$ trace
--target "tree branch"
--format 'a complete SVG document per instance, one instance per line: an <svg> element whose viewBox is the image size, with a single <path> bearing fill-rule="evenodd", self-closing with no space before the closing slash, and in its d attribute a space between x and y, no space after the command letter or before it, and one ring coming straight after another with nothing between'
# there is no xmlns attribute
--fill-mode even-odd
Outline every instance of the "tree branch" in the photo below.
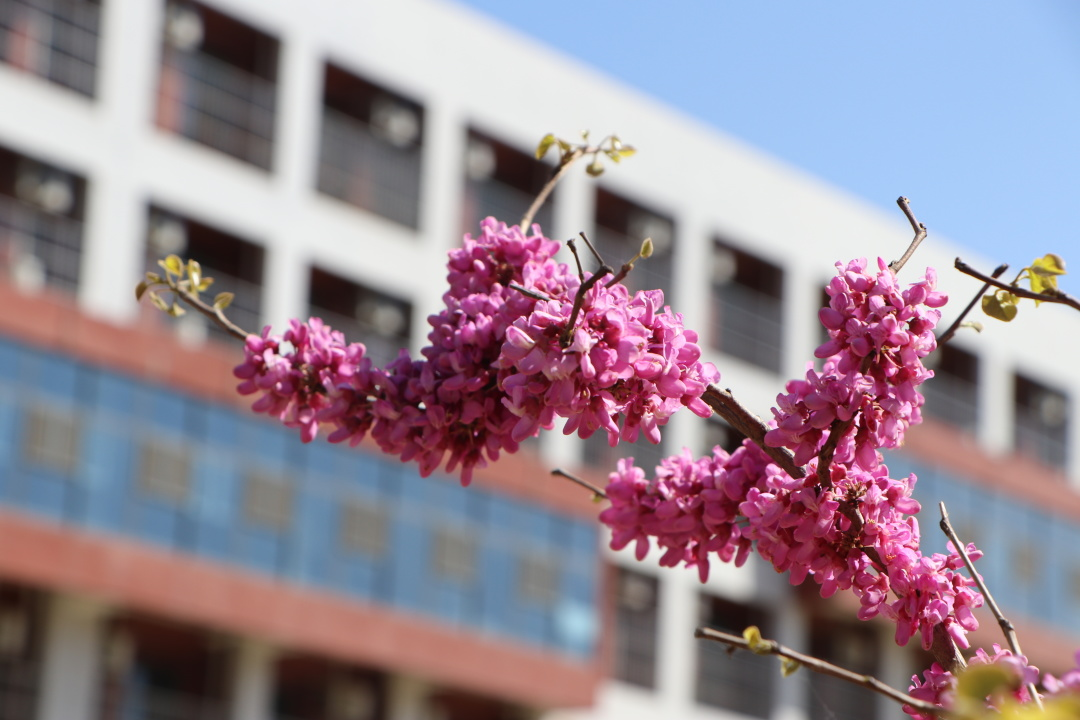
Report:
<svg viewBox="0 0 1080 720"><path fill-rule="evenodd" d="M551 475L562 477L592 492L595 499L607 499L606 493L596 485L570 474L560 469L555 469L551 471Z"/></svg>
<svg viewBox="0 0 1080 720"><path fill-rule="evenodd" d="M937 339L937 345L940 346L952 339L966 317L991 286L987 281L981 288L957 318L942 336ZM998 278L1009 268L1008 264L1001 264L993 271L992 278Z"/></svg>
<svg viewBox="0 0 1080 720"><path fill-rule="evenodd" d="M1017 634L1013 625L1004 615L989 590L981 576L977 573L964 545L957 535L951 524L944 502L939 502L941 517L939 524L940 528L952 543L986 602L988 606L998 623L1007 641L1009 648L1014 654L1019 656L1023 654L1021 650ZM1041 699L1034 685L1030 683L1026 686L1034 702L1042 709Z"/></svg>
<svg viewBox="0 0 1080 720"><path fill-rule="evenodd" d="M555 169L551 177L545 184L524 214L521 220L520 225L522 232L526 232L531 224L536 214L564 175L575 162L595 148L590 148L586 146L580 146L562 158L561 162Z"/></svg>
<svg viewBox="0 0 1080 720"><path fill-rule="evenodd" d="M1080 301L1065 292L1054 289L1048 290L1042 293L1036 293L1017 286L1007 284L994 277L986 275L968 265L958 257L954 263L955 268L965 274L980 280L987 284L1007 291L1020 298L1037 300L1043 302L1063 304L1080 311Z"/></svg>
<svg viewBox="0 0 1080 720"><path fill-rule="evenodd" d="M911 208L908 198L902 196L897 199L897 204L906 216L914 231L915 235L902 257L898 260L891 262L889 267L894 273L898 273L904 266L922 242L927 237L927 231L926 226L917 220Z"/></svg>
<svg viewBox="0 0 1080 720"><path fill-rule="evenodd" d="M223 311L207 304L191 293L170 283L166 285L171 290L184 302L197 311L212 320L232 336L243 341L251 334L238 326L226 317Z"/></svg>
<svg viewBox="0 0 1080 720"><path fill-rule="evenodd" d="M768 446L765 442L765 435L769 429L764 423L736 400L729 390L722 390L710 384L702 396L703 401L730 425L757 444L776 464L793 478L802 478L806 476L806 470L795 463L794 457L787 449Z"/></svg>
<svg viewBox="0 0 1080 720"><path fill-rule="evenodd" d="M847 682L864 687L921 712L940 717L953 717L952 713L934 704L917 699L895 689L870 675L860 674L830 663L821 659L792 650L773 640L762 640L753 651L758 654L770 654L796 661L810 670L822 674L838 678ZM695 637L713 641L744 650L750 650L750 643L742 637L707 628L698 628L695 632Z"/></svg>

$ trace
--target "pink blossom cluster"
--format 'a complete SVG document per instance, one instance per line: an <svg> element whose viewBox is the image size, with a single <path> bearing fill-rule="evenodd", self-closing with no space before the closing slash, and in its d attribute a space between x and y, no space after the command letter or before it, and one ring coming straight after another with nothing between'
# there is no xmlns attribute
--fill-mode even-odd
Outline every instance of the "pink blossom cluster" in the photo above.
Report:
<svg viewBox="0 0 1080 720"><path fill-rule="evenodd" d="M776 427L767 434L766 442L775 447L787 447L795 453L796 462L803 464L819 454L835 421L854 422L856 427L837 443L835 460L842 463L858 462L866 469L879 463L877 449L898 447L908 424L920 422L923 399L916 387L934 374L923 366L922 359L937 347L933 330L941 315L937 309L945 304L947 296L935 290L936 273L930 268L922 279L902 290L884 260L878 258L876 271L868 270L866 259L853 260L846 265L837 262L838 274L825 289L831 300L818 314L831 338L814 353L825 360L822 372L809 368L805 380L790 381L774 412Z"/></svg>
<svg viewBox="0 0 1080 720"><path fill-rule="evenodd" d="M572 297L539 302L528 317L521 317L508 329L498 366L510 372L501 383L507 394L506 407L521 418L514 436L528 436L541 426L550 426L553 414L568 419L564 431L587 438L600 429L606 430L610 446L616 445L620 439L633 443L642 432L654 445L660 441L660 429L675 412L685 406L703 418L713 411L700 399L708 384L720 378L713 365L699 362L701 353L695 332L683 329L681 316L664 307L661 290L639 291L630 297L626 287L618 283L610 287L597 283L586 291L574 331L564 340L564 330L569 324L574 305Z"/></svg>
<svg viewBox="0 0 1080 720"><path fill-rule="evenodd" d="M462 247L449 252L447 290L442 311L429 317L428 343L417 360L404 351L383 369L373 367L361 343L346 345L343 337L314 317L306 324L293 320L284 336L249 336L243 364L235 369L242 394L262 393L252 409L273 415L290 427L300 427L304 442L314 439L321 424L331 426L330 441L356 444L369 435L383 451L417 463L425 476L444 464L448 472L460 469L463 484L469 483L473 469L516 449L524 439L553 426L555 415L568 418L568 428L586 437L602 426L612 442L635 439L640 431L658 443L659 429L679 406L708 415L700 394L718 376L713 366L701 363L695 333L682 329L682 317L663 307L659 290L628 297L625 287L594 284L585 297L569 344L560 342L582 279L553 258L559 247L534 227L531 235L488 217L476 238L467 235ZM544 352L522 353L519 345L526 339Z"/></svg>
<svg viewBox="0 0 1080 720"><path fill-rule="evenodd" d="M640 558L653 537L665 551L662 563L695 565L704 579L711 555L743 562L751 546L796 585L811 576L826 596L849 589L860 598L862 619L883 615L896 622L896 641L902 645L919 632L924 647L930 648L934 627L941 625L961 647L967 647L966 633L978 626L971 610L983 603L972 582L957 571L962 562L957 553L923 555L919 548L918 503L910 496L916 479L892 480L876 449L898 445L908 424L919 420L918 407L922 401L915 387L930 375L920 361L935 345L933 333L945 297L935 291L932 273L902 292L884 261L871 273L862 260L838 266L840 273L829 286L830 306L821 316L832 338L819 352L830 351L823 372L808 371L807 380L790 383L774 412L776 425L765 441L794 449L797 463L810 463L807 478L795 479L770 462L761 449L748 441L731 456L716 448L712 456L694 462L688 455L663 460L651 481L628 461L612 474L607 492L612 504L600 517L613 529L612 546L617 549L635 541ZM823 481L816 472L819 452L834 426L844 431Z"/></svg>
<svg viewBox="0 0 1080 720"><path fill-rule="evenodd" d="M1022 703L1030 702L1031 698L1027 685L1035 685L1039 680L1039 668L1028 664L1026 656L1017 655L995 643L993 656L980 647L968 661L968 667L994 664L1006 669L1014 679L1013 698ZM922 680L918 675L912 676L912 685L908 688L911 697L946 708L951 708L955 700L957 680L955 676L936 662L928 670L924 671ZM1074 691L1080 689L1075 682L1070 688L1047 673L1044 684L1052 695L1065 690ZM906 713L920 720L934 720L933 716L921 713L909 706L903 706Z"/></svg>

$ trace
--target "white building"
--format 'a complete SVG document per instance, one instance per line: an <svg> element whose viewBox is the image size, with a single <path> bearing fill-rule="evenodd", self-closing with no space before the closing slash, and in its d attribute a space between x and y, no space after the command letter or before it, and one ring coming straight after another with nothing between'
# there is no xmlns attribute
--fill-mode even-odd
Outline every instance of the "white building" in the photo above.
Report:
<svg viewBox="0 0 1080 720"><path fill-rule="evenodd" d="M589 500L546 476L556 464L603 476L612 459L606 448L552 436L483 474L477 487L463 490L447 479L422 481L394 460L299 443L293 435L245 414L229 371L239 352L194 318L172 327L131 296L151 260L172 251L198 260L237 300L229 315L247 329L317 313L385 359L404 343L418 350L443 290L445 251L488 213L514 223L548 174L531 154L541 135L616 132L640 152L597 180L571 172L538 218L551 238L586 232L617 260L650 235L659 249L630 279L663 286L739 399L764 415L786 378L800 376L819 339L816 311L836 260L903 253L912 233L901 213L882 213L448 1L0 0L0 366L0 630L0 719L334 718L679 717L859 718L896 716L899 710L858 691L801 674L784 681L768 659L729 656L692 638L696 625L759 626L770 636L901 685L926 659L892 648L887 628L848 621L851 605L819 602L813 587L794 590L767 568L723 569L703 588L693 572L664 570L605 553ZM1066 666L1080 637L1080 513L1075 358L1080 317L1060 307L1024 307L1018 322L960 336L941 353L924 424L890 465L919 473L926 542L935 546L933 504L945 499L962 534L987 549L983 572L1019 629L1029 655L1048 669ZM947 322L979 287L950 269L955 251L933 233L903 274L934 265L953 300ZM725 442L723 428L680 415L669 428L667 450ZM986 271L999 259L967 258Z"/></svg>

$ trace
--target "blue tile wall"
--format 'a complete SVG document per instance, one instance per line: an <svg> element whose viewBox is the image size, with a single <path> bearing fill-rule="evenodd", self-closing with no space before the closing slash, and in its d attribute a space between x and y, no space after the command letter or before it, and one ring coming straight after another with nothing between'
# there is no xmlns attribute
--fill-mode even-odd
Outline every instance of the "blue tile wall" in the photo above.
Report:
<svg viewBox="0 0 1080 720"><path fill-rule="evenodd" d="M939 519L938 502L945 502L952 523L959 533L962 527L973 528L978 535L976 544L985 554L975 565L1004 611L1015 617L1026 617L1080 634L1080 588L1074 586L1074 577L1080 580L1080 560L1076 559L1076 548L1080 547L1080 525L1009 496L995 493L970 478L949 475L901 454L893 454L887 459L893 476L914 472L919 479L914 494L924 507L919 517L924 550L944 552L945 540L937 525ZM1028 566L1023 574L1017 572L1017 554L1027 545L1028 551L1023 556Z"/></svg>
<svg viewBox="0 0 1080 720"><path fill-rule="evenodd" d="M0 339L0 503L92 531L119 534L155 545L427 616L458 626L584 658L594 655L597 624L599 548L598 524L459 484L452 478L420 478L412 467L388 458L322 442L303 445L294 430L144 382ZM20 450L26 409L41 402L74 414L80 419L79 455L75 470L68 475L33 465ZM192 450L191 494L180 503L147 496L136 483L140 442L145 438L180 443ZM293 483L293 514L286 530L254 526L243 514L243 484L249 468L260 468ZM385 554L375 558L340 543L342 510L349 498L376 505L387 513L389 540ZM430 571L434 529L447 525L469 535L476 544L478 567L469 582L440 579ZM548 554L559 567L557 599L549 605L526 601L517 590L520 563L525 554Z"/></svg>

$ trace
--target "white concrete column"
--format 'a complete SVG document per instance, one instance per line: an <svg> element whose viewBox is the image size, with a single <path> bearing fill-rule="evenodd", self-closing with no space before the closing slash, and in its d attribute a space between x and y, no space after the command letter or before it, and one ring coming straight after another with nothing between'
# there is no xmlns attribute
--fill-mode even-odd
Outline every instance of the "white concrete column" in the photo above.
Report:
<svg viewBox="0 0 1080 720"><path fill-rule="evenodd" d="M230 720L270 720L273 711L274 668L275 651L271 646L254 639L244 638L238 640L233 661L229 715Z"/></svg>
<svg viewBox="0 0 1080 720"><path fill-rule="evenodd" d="M810 645L805 610L800 604L793 589L786 585L779 604L773 606L775 639L782 644L792 648L807 650ZM776 673L776 701L773 706L772 720L806 720L808 701L807 695L809 684L803 669L803 676L782 677L779 669L780 663L778 658L774 658L775 663L768 671Z"/></svg>
<svg viewBox="0 0 1080 720"><path fill-rule="evenodd" d="M895 645L895 630L887 624L882 623L879 629L879 643L882 649L879 659L878 679L896 689L906 692L910 684L912 675L917 673L921 674L926 668L914 668L912 663L913 653L911 649ZM875 695L879 717L896 716L898 708L895 702L881 695ZM918 643L917 638L912 644Z"/></svg>
<svg viewBox="0 0 1080 720"><path fill-rule="evenodd" d="M116 0L102 4L102 24L95 115L99 139L103 141L89 176L79 295L83 307L92 313L114 320L131 319L139 312L131 294L142 273L144 231L147 211L138 176L140 163L153 130L153 105L155 101L162 17L165 4L140 0Z"/></svg>
<svg viewBox="0 0 1080 720"><path fill-rule="evenodd" d="M660 600L657 645L657 693L663 706L670 709L672 716L688 715L693 708L697 670L697 655L694 634L698 621L698 586L696 582L689 582L691 571L676 569L661 569L658 576L660 580Z"/></svg>
<svg viewBox="0 0 1080 720"><path fill-rule="evenodd" d="M48 598L45 623L44 656L37 720L96 720L101 681L104 635L103 619L108 609L104 605L87 599L56 595Z"/></svg>
<svg viewBox="0 0 1080 720"><path fill-rule="evenodd" d="M432 720L433 717L429 703L429 685L418 678L401 675L394 675L389 678L387 720Z"/></svg>
<svg viewBox="0 0 1080 720"><path fill-rule="evenodd" d="M980 355L980 375L978 389L979 414L978 439L983 449L992 455L1000 456L1011 451L1014 446L1013 426L1015 421L1014 392L1015 378L1011 361L995 352L985 352Z"/></svg>

